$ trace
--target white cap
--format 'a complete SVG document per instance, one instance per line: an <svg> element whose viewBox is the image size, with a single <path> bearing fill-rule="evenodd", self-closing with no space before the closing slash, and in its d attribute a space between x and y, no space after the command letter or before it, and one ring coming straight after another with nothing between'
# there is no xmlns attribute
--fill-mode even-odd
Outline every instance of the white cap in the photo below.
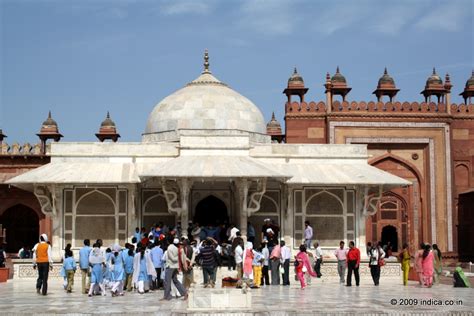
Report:
<svg viewBox="0 0 474 316"><path fill-rule="evenodd" d="M174 238L173 243L174 244L179 244L179 239L178 238Z"/></svg>
<svg viewBox="0 0 474 316"><path fill-rule="evenodd" d="M273 230L270 228L269 227L266 231L266 233L270 233L274 234Z"/></svg>

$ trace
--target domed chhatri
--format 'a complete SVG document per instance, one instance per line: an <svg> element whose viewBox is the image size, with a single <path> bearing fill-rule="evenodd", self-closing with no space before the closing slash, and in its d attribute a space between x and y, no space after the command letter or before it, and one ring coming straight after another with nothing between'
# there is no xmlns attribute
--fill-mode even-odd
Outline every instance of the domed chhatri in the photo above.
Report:
<svg viewBox="0 0 474 316"><path fill-rule="evenodd" d="M64 136L59 133L58 125L57 123L53 118L52 120L51 111L50 112L49 110L48 117L43 123L39 133L37 135L40 139L41 140L42 154L46 154L46 143L48 139L51 139L57 142L58 141Z"/></svg>
<svg viewBox="0 0 474 316"><path fill-rule="evenodd" d="M293 74L291 76L288 80L288 88L300 87L304 87L304 81L301 75L297 72L297 68L295 66Z"/></svg>
<svg viewBox="0 0 474 316"><path fill-rule="evenodd" d="M428 78L426 82L426 87L432 87L436 85L442 85L443 83L441 77L436 73L436 69L434 68L433 67L433 72L431 76L429 77Z"/></svg>
<svg viewBox="0 0 474 316"><path fill-rule="evenodd" d="M166 97L155 106L148 118L147 124L143 138L144 142L178 141L182 130L204 130L208 133L219 134L228 134L230 130L239 133L250 133L253 140L267 138L265 134L266 127L262 113L251 101L229 87L213 76L209 68L209 57L206 50L204 58L204 69L200 76L179 90Z"/></svg>
<svg viewBox="0 0 474 316"><path fill-rule="evenodd" d="M389 97L390 102L393 102L393 99L397 93L398 93L399 89L397 89L393 78L388 74L387 68L384 68L384 73L380 79L379 79L377 87L375 91L373 92L377 97L378 102L382 102L382 97L385 95Z"/></svg>
<svg viewBox="0 0 474 316"><path fill-rule="evenodd" d="M473 69L471 76L466 82L464 90L460 95L463 97L465 105L466 104L468 104L468 100L469 100L469 104L471 103L471 99L474 95L474 71Z"/></svg>
<svg viewBox="0 0 474 316"><path fill-rule="evenodd" d="M298 72L296 67L295 66L293 73L288 80L287 88L283 91L283 94L287 95L288 101L288 103L291 103L291 96L294 95L298 95L300 98L300 102L304 102L304 96L307 92L308 90L309 89L305 87L304 81L302 77Z"/></svg>
<svg viewBox="0 0 474 316"><path fill-rule="evenodd" d="M345 84L347 83L345 77L340 73L339 66L337 66L336 72L331 78L331 82L334 84L341 84L341 83Z"/></svg>
<svg viewBox="0 0 474 316"><path fill-rule="evenodd" d="M107 139L109 139L113 141L113 142L117 142L118 138L120 138L120 136L117 131L115 122L110 118L110 115L108 111L107 114L106 118L101 124L101 126L98 133L95 134L98 139L102 142Z"/></svg>
<svg viewBox="0 0 474 316"><path fill-rule="evenodd" d="M395 87L395 83L393 78L389 75L386 67L385 66L384 73L378 82L378 87L387 86L385 87L390 87L394 88Z"/></svg>
<svg viewBox="0 0 474 316"><path fill-rule="evenodd" d="M325 85L326 89L325 93L331 92L329 93L333 96L335 95L339 95L342 97L342 101L344 102L347 94L351 91L352 87L351 89L347 84L346 78L340 73L339 65L336 70L336 73L329 79L331 80L326 80L326 84ZM332 96L331 98L331 104L332 102Z"/></svg>
<svg viewBox="0 0 474 316"><path fill-rule="evenodd" d="M276 120L274 112L272 112L272 117L270 121L268 122L266 128L268 136L269 135L281 135L281 124Z"/></svg>
<svg viewBox="0 0 474 316"><path fill-rule="evenodd" d="M444 102L444 97L446 93L446 88L440 76L436 73L436 69L434 68L433 67L433 71L430 77L429 76L426 82L425 89L419 94L423 94L425 98L425 102L431 102L431 96L435 95L438 99L438 103L440 102Z"/></svg>

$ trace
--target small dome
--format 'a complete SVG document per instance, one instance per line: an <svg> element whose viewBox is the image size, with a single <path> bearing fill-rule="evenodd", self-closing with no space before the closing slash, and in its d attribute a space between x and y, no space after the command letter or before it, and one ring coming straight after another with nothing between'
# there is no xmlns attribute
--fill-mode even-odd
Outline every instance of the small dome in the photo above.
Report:
<svg viewBox="0 0 474 316"><path fill-rule="evenodd" d="M435 85L442 85L443 83L441 78L436 72L435 68L433 68L433 72L431 76L427 79L426 84L426 86Z"/></svg>
<svg viewBox="0 0 474 316"><path fill-rule="evenodd" d="M113 127L115 128L116 126L114 122L110 119L110 115L108 111L107 114L107 115L105 120L101 123L101 127Z"/></svg>
<svg viewBox="0 0 474 316"><path fill-rule="evenodd" d="M288 80L288 87L292 87L296 86L300 87L303 86L304 88L304 81L302 77L297 71L296 67L295 66L293 74L291 76Z"/></svg>
<svg viewBox="0 0 474 316"><path fill-rule="evenodd" d="M268 122L266 126L268 136L269 135L281 135L282 131L281 128L281 124L276 120L274 112L272 112L272 117L270 121Z"/></svg>
<svg viewBox="0 0 474 316"><path fill-rule="evenodd" d="M51 111L49 111L48 117L42 124L42 129L45 128L57 128L57 126L58 126L56 121L52 119L51 115Z"/></svg>
<svg viewBox="0 0 474 316"><path fill-rule="evenodd" d="M336 72L331 78L331 82L334 83L341 83L346 84L346 80L344 76L340 73L339 68L338 66Z"/></svg>
<svg viewBox="0 0 474 316"><path fill-rule="evenodd" d="M385 68L383 76L379 79L378 84L379 87L383 85L388 85L395 86L395 83L393 78L388 74L387 69L388 68Z"/></svg>
<svg viewBox="0 0 474 316"><path fill-rule="evenodd" d="M466 84L466 88L474 88L474 71L473 69L471 77L467 80Z"/></svg>

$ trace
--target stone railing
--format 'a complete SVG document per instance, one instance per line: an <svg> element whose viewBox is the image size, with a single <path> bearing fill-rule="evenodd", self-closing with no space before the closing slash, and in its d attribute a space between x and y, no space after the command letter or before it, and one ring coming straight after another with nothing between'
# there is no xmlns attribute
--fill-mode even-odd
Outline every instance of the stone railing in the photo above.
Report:
<svg viewBox="0 0 474 316"><path fill-rule="evenodd" d="M42 155L41 149L41 145L40 143L32 145L28 143L21 145L17 143L13 143L12 145L8 145L6 142L2 142L0 146L0 155L17 156L37 156Z"/></svg>

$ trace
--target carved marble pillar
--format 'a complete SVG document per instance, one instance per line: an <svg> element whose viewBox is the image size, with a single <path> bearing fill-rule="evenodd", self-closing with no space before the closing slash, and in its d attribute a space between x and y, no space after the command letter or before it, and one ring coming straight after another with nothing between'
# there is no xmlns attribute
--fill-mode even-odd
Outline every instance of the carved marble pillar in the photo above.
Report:
<svg viewBox="0 0 474 316"><path fill-rule="evenodd" d="M246 179L241 179L236 182L237 190L239 197L238 209L239 211L239 227L242 237L246 242L247 234L248 211L247 207L248 203L248 199L249 181Z"/></svg>
<svg viewBox="0 0 474 316"><path fill-rule="evenodd" d="M181 179L180 183L181 203L181 212L180 216L182 232L184 234L186 234L188 228L189 212L189 194L191 189L192 183L192 181L188 179Z"/></svg>
<svg viewBox="0 0 474 316"><path fill-rule="evenodd" d="M383 194L383 188L381 185L376 188L370 188L367 186L358 188L358 193L356 196L356 203L357 207L356 218L356 229L355 242L361 253L361 258L367 259L367 250L366 243L367 245L366 234L366 226L367 218L373 215L377 212L378 208L378 204Z"/></svg>
<svg viewBox="0 0 474 316"><path fill-rule="evenodd" d="M57 261L61 260L61 250L65 248L62 232L62 216L63 212L62 207L62 190L54 185L46 186L34 185L34 193L40 203L42 212L51 219L51 235L48 237L52 245L52 252L53 260Z"/></svg>

